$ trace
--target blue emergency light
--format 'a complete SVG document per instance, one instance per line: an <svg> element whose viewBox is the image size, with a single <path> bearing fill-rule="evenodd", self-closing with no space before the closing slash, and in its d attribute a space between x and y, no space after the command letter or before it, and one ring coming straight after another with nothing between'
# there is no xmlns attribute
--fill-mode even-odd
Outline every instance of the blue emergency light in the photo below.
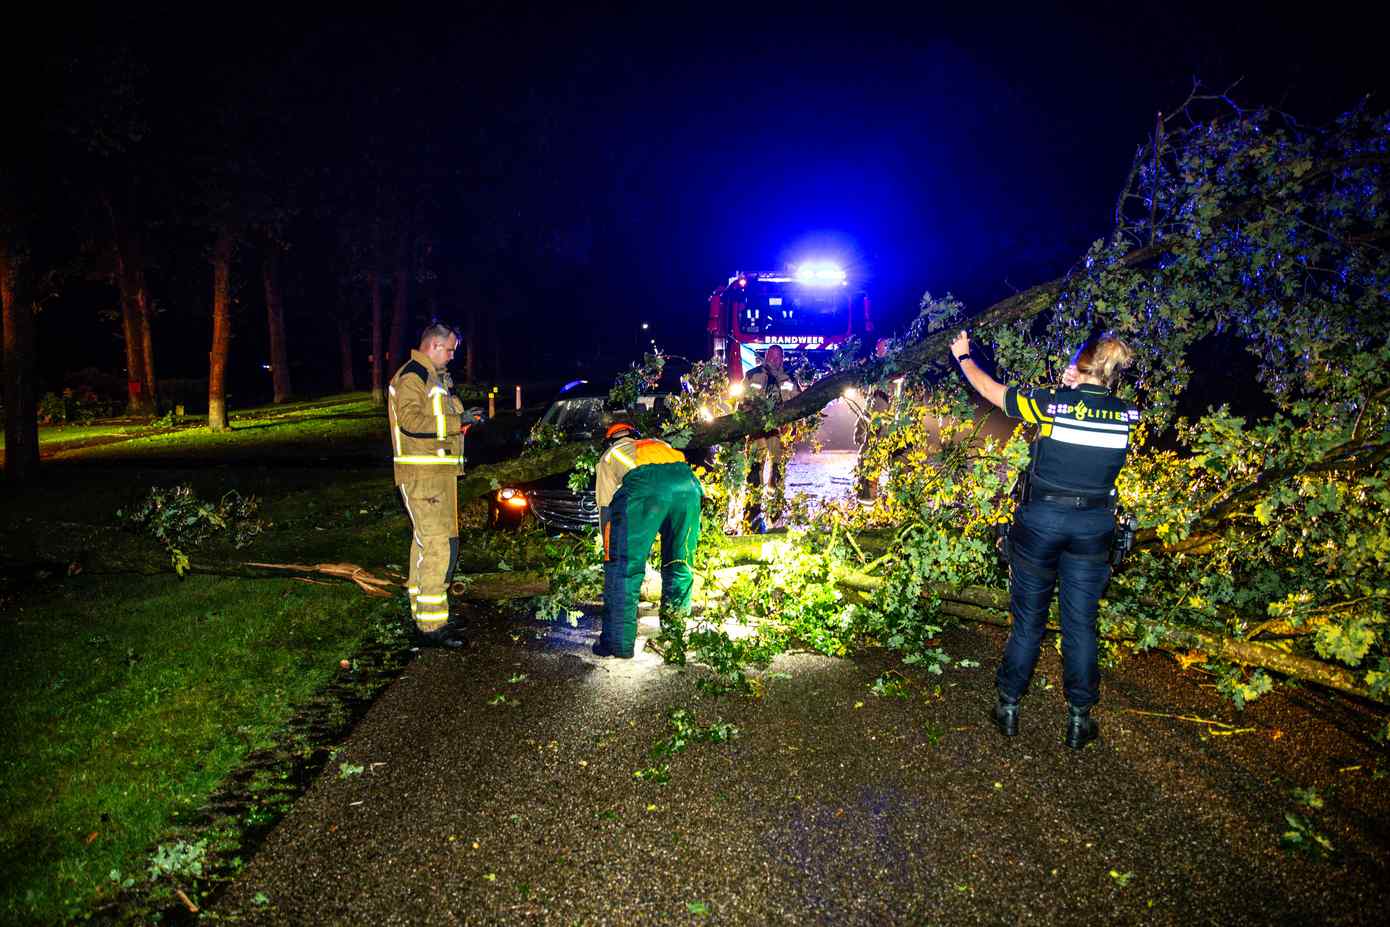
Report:
<svg viewBox="0 0 1390 927"><path fill-rule="evenodd" d="M830 262L820 261L809 261L800 265L796 271L796 281L804 285L817 286L833 286L845 284L847 279L845 272L839 265Z"/></svg>

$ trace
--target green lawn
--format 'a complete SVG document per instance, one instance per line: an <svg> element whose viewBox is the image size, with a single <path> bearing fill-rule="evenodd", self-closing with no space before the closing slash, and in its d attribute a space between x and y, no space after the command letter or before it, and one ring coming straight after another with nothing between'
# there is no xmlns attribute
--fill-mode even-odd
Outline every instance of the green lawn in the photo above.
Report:
<svg viewBox="0 0 1390 927"><path fill-rule="evenodd" d="M6 681L5 709L0 714L0 825L0 922L49 923L79 916L115 892L117 881L146 877L156 843L178 826L251 751L267 745L299 706L338 672L338 662L396 620L404 601L369 599L351 584L314 585L288 579L114 575L82 575L28 581L0 576L0 670ZM189 484L209 502L230 490L257 496L268 527L248 549L214 539L194 553L205 561L354 561L375 569L403 559L409 531L393 491L382 412L362 394L235 415L232 431L218 436L198 427L61 452L44 462L41 481L18 492L0 483L0 553L16 560L32 521L59 519L125 547L160 554L150 539L116 529L115 513L157 485ZM62 430L64 442L111 436L96 426Z"/></svg>
<svg viewBox="0 0 1390 927"><path fill-rule="evenodd" d="M0 920L45 922L79 913L115 890L111 875L143 877L153 841L195 808L248 751L266 744L295 708L338 670L338 660L352 655L382 608L350 587L309 585L289 580L249 581L197 576L181 580L171 577L77 577L17 608L17 622L0 627L0 664L11 705L0 723L0 738L7 746L0 783L0 868L7 874L0 900Z"/></svg>
<svg viewBox="0 0 1390 927"><path fill-rule="evenodd" d="M96 439L124 438L148 427L142 424L120 421L103 421L82 425L39 425L39 440L41 449L45 451ZM0 431L0 451L5 447L5 435Z"/></svg>

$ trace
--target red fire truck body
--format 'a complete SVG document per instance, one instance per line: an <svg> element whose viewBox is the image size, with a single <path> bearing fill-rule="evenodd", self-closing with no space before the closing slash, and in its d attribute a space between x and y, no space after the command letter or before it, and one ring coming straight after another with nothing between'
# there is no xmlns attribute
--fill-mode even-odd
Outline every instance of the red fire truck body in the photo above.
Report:
<svg viewBox="0 0 1390 927"><path fill-rule="evenodd" d="M802 356L821 367L851 338L873 332L868 295L851 288L843 271L834 265L809 263L792 272L737 273L713 292L709 300L708 330L712 357L726 362L731 383L741 380L747 371L758 364L763 351L774 345L782 346L790 361L794 355Z"/></svg>

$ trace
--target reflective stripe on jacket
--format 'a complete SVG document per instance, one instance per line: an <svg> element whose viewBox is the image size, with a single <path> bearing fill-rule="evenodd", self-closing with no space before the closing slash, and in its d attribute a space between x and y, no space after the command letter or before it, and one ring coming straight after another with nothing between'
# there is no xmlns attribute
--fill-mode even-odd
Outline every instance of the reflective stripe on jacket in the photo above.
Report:
<svg viewBox="0 0 1390 927"><path fill-rule="evenodd" d="M430 475L456 475L463 470L463 439L462 432L464 413L461 402L451 391L447 373L435 369L428 357L417 350L412 350L410 359L393 377L388 388L388 412L393 449L395 480L399 484Z"/></svg>
<svg viewBox="0 0 1390 927"><path fill-rule="evenodd" d="M600 458L596 467L596 501L600 509L609 506L613 497L621 486L624 478L629 472L639 467L652 464L686 463L684 455L660 439L623 437L608 448Z"/></svg>
<svg viewBox="0 0 1390 927"><path fill-rule="evenodd" d="M785 368L775 372L764 363L751 369L745 377L745 382L752 395L767 393L775 397L774 401L781 402L792 398L802 391L799 381Z"/></svg>

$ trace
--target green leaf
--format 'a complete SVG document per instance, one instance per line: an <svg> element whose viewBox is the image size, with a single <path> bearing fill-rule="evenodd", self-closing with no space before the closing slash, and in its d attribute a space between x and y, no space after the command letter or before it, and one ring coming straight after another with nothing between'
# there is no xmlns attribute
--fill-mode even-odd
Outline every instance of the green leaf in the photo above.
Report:
<svg viewBox="0 0 1390 927"><path fill-rule="evenodd" d="M1377 638L1375 632L1367 626L1365 618L1354 618L1339 624L1327 624L1319 627L1315 640L1315 648L1322 657L1337 659L1349 666L1358 666Z"/></svg>

